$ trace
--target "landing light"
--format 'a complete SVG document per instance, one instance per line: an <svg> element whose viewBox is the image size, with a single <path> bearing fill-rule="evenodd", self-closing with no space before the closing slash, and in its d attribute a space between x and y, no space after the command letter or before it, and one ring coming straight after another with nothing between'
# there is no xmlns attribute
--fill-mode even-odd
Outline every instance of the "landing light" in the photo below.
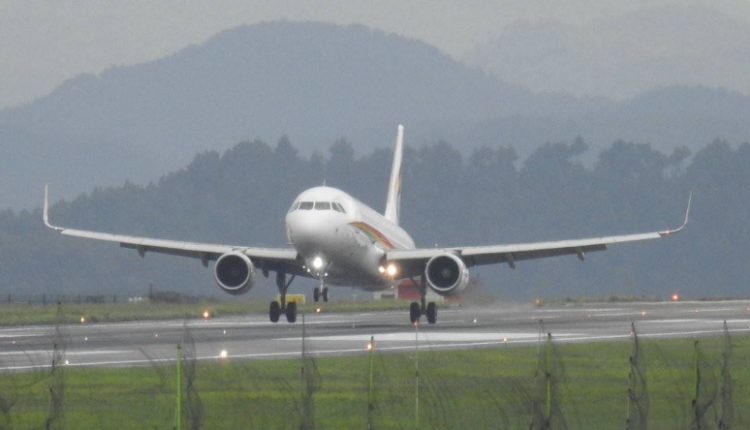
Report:
<svg viewBox="0 0 750 430"><path fill-rule="evenodd" d="M387 267L386 271L388 275L392 277L396 275L398 273L398 269L395 265L391 264Z"/></svg>
<svg viewBox="0 0 750 430"><path fill-rule="evenodd" d="M323 262L322 258L318 256L319 257L315 257L312 263L312 264L315 269L319 269L323 267Z"/></svg>
<svg viewBox="0 0 750 430"><path fill-rule="evenodd" d="M381 274L384 273L385 273L386 269L382 266L381 265L378 269Z"/></svg>

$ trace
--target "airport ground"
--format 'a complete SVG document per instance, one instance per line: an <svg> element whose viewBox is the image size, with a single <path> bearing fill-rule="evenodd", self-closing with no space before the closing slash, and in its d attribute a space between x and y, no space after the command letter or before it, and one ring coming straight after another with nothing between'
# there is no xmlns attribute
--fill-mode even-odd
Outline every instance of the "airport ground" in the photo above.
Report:
<svg viewBox="0 0 750 430"><path fill-rule="evenodd" d="M421 408L419 416L426 428L525 428L534 389L540 333L552 333L556 352L564 366L558 391L559 405L567 421L577 428L623 428L626 411L632 321L640 337L648 369L651 424L653 428L684 428L689 425L691 400L695 395L695 340L699 340L704 361L713 368L714 386L719 388L723 325L725 320L735 349L731 358L736 420L747 423L742 411L750 410L750 370L744 365L750 357L750 301L579 304L568 306L499 305L481 308L455 307L441 310L437 325L410 326L406 310L338 313L324 312L305 315L305 347L315 363L313 414L319 428L366 428L369 356L366 347L372 335L375 339L376 428L407 428L415 425L415 358L419 347ZM193 364L193 386L201 399L204 428L299 428L305 382L300 375L303 324L268 323L264 313L204 320L86 324L0 328L0 358L3 372L0 396L14 401L8 413L18 428L32 427L52 413L50 387L65 386L60 408L69 428L100 428L111 420L126 423L136 411L139 421L117 428L166 428L174 422L176 343L185 342ZM54 373L51 366L55 341L64 345L63 363Z"/></svg>

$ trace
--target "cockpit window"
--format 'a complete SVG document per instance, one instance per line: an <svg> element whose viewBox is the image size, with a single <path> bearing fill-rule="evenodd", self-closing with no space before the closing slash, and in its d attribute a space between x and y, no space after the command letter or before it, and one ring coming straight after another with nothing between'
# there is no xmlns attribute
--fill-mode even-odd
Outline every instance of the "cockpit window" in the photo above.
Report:
<svg viewBox="0 0 750 430"><path fill-rule="evenodd" d="M331 203L333 210L337 211L338 212L342 212L340 207L339 207L338 203L332 202L334 203Z"/></svg>
<svg viewBox="0 0 750 430"><path fill-rule="evenodd" d="M297 207L298 209L300 203L299 202L295 202L290 209L289 212L293 212L293 211L297 210Z"/></svg>
<svg viewBox="0 0 750 430"><path fill-rule="evenodd" d="M339 211L343 213L346 213L346 211L343 206L343 205L334 202L333 205L338 208Z"/></svg>
<svg viewBox="0 0 750 430"><path fill-rule="evenodd" d="M313 202L301 202L299 205L299 210L312 210L313 208Z"/></svg>
<svg viewBox="0 0 750 430"><path fill-rule="evenodd" d="M331 210L331 203L329 202L315 202L315 210Z"/></svg>

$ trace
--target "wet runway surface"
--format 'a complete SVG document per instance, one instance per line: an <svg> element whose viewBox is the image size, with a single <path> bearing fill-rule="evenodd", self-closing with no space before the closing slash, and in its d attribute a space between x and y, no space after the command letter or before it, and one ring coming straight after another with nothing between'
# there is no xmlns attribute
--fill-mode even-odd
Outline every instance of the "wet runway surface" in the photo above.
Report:
<svg viewBox="0 0 750 430"><path fill-rule="evenodd" d="M640 336L644 338L710 336L722 333L724 320L732 333L750 333L750 301L723 301L717 302L638 303L614 303L536 308L530 305L501 304L482 308L455 307L439 311L437 325L428 325L425 321L416 328L408 322L408 305L401 311L383 311L363 313L320 313L305 316L304 330L308 351L319 356L365 353L370 337L374 336L379 351L412 350L418 337L420 348L474 348L500 345L526 345L538 342L541 326L559 342L593 342L629 339L633 321ZM198 360L216 361L224 350L229 359L266 359L299 357L303 333L302 314L295 324L268 322L266 314L203 320L88 324L63 326L57 336L55 327L45 326L0 328L0 371L22 371L51 366L54 343L64 345L64 359L69 366L135 366L174 361L177 344L182 342L186 330L192 338Z"/></svg>

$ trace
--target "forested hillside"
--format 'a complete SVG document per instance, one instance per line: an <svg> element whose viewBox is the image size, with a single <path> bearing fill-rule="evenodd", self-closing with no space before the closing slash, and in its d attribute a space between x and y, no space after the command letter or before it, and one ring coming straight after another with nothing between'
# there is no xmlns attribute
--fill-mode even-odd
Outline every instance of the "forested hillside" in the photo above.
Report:
<svg viewBox="0 0 750 430"><path fill-rule="evenodd" d="M464 158L454 145L441 141L419 147L407 147L404 164L402 222L420 246L487 244L562 239L668 229L680 225L690 189L696 191L690 224L684 233L666 239L611 247L607 252L589 254L583 264L576 257L520 262L515 270L503 265L472 271L481 275L484 287L510 298L577 295L604 296L611 294L661 296L677 291L688 297L717 296L746 296L750 279L750 145L733 146L716 140L694 154L682 148L666 155L646 145L616 141L589 167L580 162L589 148L581 138L572 142L545 144L521 164L513 148L480 148ZM300 156L287 137L272 145L259 141L240 143L222 154L212 151L198 154L187 168L169 174L156 183L143 187L130 184L100 190L51 206L51 221L61 225L137 235L243 245L284 246L283 218L293 198L304 189L324 183L341 188L377 209L383 208L391 154L389 148L358 155L345 139L335 142L327 155ZM143 294L152 282L156 288L184 291L195 294L219 294L210 269L203 269L198 261L149 254L143 260L134 252L117 246L62 237L42 227L41 212L0 212L0 293L92 293ZM249 294L269 295L271 282L261 278L260 286Z"/></svg>

